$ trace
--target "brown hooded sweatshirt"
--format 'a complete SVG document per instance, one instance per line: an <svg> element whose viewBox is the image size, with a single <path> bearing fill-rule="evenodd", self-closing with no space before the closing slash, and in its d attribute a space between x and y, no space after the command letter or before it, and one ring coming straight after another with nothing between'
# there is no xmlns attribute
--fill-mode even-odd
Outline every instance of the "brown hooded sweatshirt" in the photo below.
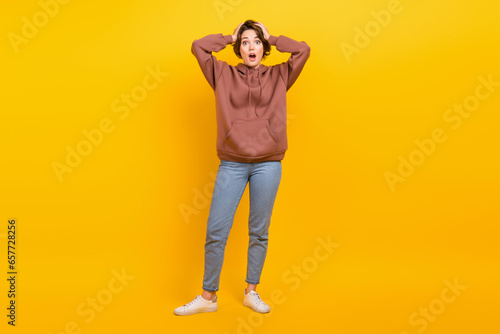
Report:
<svg viewBox="0 0 500 334"><path fill-rule="evenodd" d="M240 162L256 162L278 160L282 160L288 147L287 143L286 120L286 93L297 79L310 55L310 47L304 42L299 42L285 36L269 36L268 42L276 47L278 51L291 53L287 62L268 67L261 63L257 69L251 68L242 63L233 66L224 61L218 60L212 55L212 51L217 52L222 50L229 44L233 43L231 35L211 34L193 42L191 51L196 57L205 77L215 93L216 104L217 138L216 148L219 159Z"/></svg>

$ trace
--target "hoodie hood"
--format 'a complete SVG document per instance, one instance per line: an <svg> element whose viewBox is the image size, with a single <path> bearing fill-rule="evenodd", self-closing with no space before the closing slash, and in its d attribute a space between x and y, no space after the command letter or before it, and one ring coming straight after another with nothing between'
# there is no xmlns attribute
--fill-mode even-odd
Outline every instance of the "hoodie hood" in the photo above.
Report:
<svg viewBox="0 0 500 334"><path fill-rule="evenodd" d="M261 63L257 69L252 68L248 66L243 63L240 63L236 65L236 67L240 73L244 74L248 74L249 72L253 72L257 71L261 74L266 72L268 70L268 66L265 65Z"/></svg>
<svg viewBox="0 0 500 334"><path fill-rule="evenodd" d="M252 111L252 97L250 83L251 78L257 76L259 84L260 91L259 92L259 97L256 102L253 106L253 111L257 117L261 117L257 112L257 107L261 99L262 93L262 83L261 78L267 71L269 67L261 63L257 69L252 68L248 66L243 63L239 63L236 67L239 73L241 73L246 79L248 90L248 103L247 116L249 116Z"/></svg>

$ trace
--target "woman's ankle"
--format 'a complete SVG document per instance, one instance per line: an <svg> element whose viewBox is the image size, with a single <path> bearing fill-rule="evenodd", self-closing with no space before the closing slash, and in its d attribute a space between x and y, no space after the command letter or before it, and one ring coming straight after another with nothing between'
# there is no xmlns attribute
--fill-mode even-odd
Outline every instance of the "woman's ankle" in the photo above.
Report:
<svg viewBox="0 0 500 334"><path fill-rule="evenodd" d="M216 292L214 292L203 290L201 297L205 299L205 300L209 300L210 301L214 299L216 295Z"/></svg>
<svg viewBox="0 0 500 334"><path fill-rule="evenodd" d="M245 290L245 294L247 294L251 291L255 291L257 286L256 284L247 284L247 288Z"/></svg>

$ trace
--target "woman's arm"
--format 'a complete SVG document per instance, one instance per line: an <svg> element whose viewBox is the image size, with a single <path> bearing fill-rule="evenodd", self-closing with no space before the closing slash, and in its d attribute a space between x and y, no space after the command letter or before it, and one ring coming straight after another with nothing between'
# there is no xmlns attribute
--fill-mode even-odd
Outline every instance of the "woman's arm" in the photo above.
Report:
<svg viewBox="0 0 500 334"><path fill-rule="evenodd" d="M291 87L298 77L310 55L310 48L307 43L303 41L301 42L296 41L288 37L282 35L278 36L270 35L267 29L260 21L258 24L262 29L265 37L270 44L275 46L278 51L291 53L291 54L287 62L282 63L278 65L280 68L280 72L288 90Z"/></svg>
<svg viewBox="0 0 500 334"><path fill-rule="evenodd" d="M216 59L216 57L212 55L212 51L218 52L224 49L227 45L235 42L237 32L242 24L242 22L234 31L233 35L213 34L208 35L200 39L194 40L192 44L191 51L196 58L203 73L212 88L215 89L215 84L217 79L221 73L222 69L226 63L226 62Z"/></svg>
<svg viewBox="0 0 500 334"><path fill-rule="evenodd" d="M200 39L195 40L192 44L191 52L194 54L205 77L212 88L215 89L215 82L221 72L225 62L216 59L216 57L212 55L212 51L218 52L224 49L226 45L232 43L232 35L225 35L221 34L214 34L208 35Z"/></svg>

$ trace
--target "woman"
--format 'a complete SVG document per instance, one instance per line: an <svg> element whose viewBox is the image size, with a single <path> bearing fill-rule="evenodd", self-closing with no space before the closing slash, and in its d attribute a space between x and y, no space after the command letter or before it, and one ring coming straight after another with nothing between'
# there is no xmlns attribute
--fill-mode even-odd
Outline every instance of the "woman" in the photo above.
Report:
<svg viewBox="0 0 500 334"><path fill-rule="evenodd" d="M202 294L189 303L175 309L174 313L178 315L188 315L203 312L217 311L217 296L225 246L233 222L234 214L248 182L250 197L249 234L246 287L242 303L257 312L267 313L271 308L261 300L255 288L259 282L267 251L269 226L274 203L281 178L281 162L287 149L286 118L286 93L298 77L310 54L310 47L304 42L298 42L282 35L278 36L270 35L263 23L247 20L234 30L233 35L213 34L194 41L191 49L197 60L205 77L215 93L217 128L217 153L220 163L215 182L207 225L205 248L205 262ZM244 62L234 66L216 59L212 52L218 52L233 43L234 53ZM278 51L292 53L287 62L268 67L260 63L270 54L272 44Z"/></svg>

